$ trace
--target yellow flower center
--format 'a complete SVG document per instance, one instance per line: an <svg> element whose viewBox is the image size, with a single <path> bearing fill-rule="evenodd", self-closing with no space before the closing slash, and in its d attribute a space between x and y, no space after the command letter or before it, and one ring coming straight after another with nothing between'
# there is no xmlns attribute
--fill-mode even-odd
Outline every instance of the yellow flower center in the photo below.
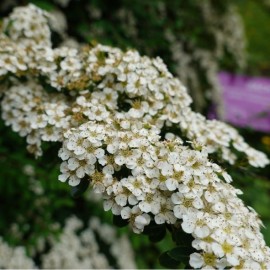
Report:
<svg viewBox="0 0 270 270"><path fill-rule="evenodd" d="M205 253L203 254L203 258L204 260L206 265L213 266L217 265L216 264L216 256L214 254L210 253Z"/></svg>
<svg viewBox="0 0 270 270"><path fill-rule="evenodd" d="M228 243L226 241L222 244L222 248L225 254L229 254L232 253L233 249L233 246Z"/></svg>

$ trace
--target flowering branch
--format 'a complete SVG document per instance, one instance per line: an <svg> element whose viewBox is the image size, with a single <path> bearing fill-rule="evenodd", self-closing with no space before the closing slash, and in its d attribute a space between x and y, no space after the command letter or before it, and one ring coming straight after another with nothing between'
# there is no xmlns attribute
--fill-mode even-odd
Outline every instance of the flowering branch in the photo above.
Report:
<svg viewBox="0 0 270 270"><path fill-rule="evenodd" d="M132 50L124 52L118 49L100 45L85 47L80 50L66 47L52 49L48 19L50 15L32 5L26 7L16 8L12 14L4 20L0 37L0 70L2 86L2 117L7 125L27 139L28 150L38 156L42 155L42 142L61 142L62 146L58 153L61 160L59 180L76 186L87 179L95 192L102 194L105 210L112 210L113 214L129 221L135 233L141 233L148 224L171 224L176 227L181 225L182 231L193 236L192 247L197 251L190 254L189 264L195 268L207 267L220 268L230 267L241 268L270 268L270 249L266 246L260 231L261 222L253 209L246 207L238 197L241 191L232 187L230 175L217 164L209 161L208 154L220 152L223 159L233 165L237 160L235 150L243 153L251 166L263 167L270 162L265 155L247 145L235 129L221 122L207 120L200 114L193 112L190 107L191 99L182 83L172 76L160 58L151 59Z"/></svg>

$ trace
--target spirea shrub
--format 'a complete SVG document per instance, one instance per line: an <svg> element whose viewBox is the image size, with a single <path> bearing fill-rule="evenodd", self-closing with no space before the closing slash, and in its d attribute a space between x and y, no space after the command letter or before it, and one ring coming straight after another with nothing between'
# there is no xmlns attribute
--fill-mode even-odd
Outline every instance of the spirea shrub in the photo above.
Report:
<svg viewBox="0 0 270 270"><path fill-rule="evenodd" d="M266 155L250 147L235 129L224 123L214 120L208 120L200 114L193 111L190 106L192 101L183 84L170 73L161 59L142 56L135 50L123 51L117 48L95 44L84 46L78 49L67 47L52 47L50 25L51 15L32 5L16 8L3 22L0 37L0 47L1 103L2 117L6 125L26 139L28 151L38 157L43 154L44 143L54 143L55 147L61 146L58 155L61 161L59 180L73 186L74 192L81 192L89 187L102 196L105 211L111 210L116 219L120 224L129 223L135 233L146 233L150 237L156 229L162 234L168 228L177 246L162 257L161 261L169 256L172 261L196 268L242 268L259 269L270 268L270 249L266 245L260 230L262 223L253 209L246 206L238 197L242 192L231 185L232 178L219 164L222 160L233 166L238 162L246 161L252 167L263 167L270 163ZM188 240L183 242L186 234Z"/></svg>

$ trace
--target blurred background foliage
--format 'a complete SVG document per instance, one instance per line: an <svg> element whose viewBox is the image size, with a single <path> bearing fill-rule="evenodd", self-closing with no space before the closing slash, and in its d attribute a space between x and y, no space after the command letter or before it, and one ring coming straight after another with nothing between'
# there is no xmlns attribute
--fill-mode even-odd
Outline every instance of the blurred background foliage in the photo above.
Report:
<svg viewBox="0 0 270 270"><path fill-rule="evenodd" d="M6 0L0 2L0 17L6 16L15 6L32 3L51 12L61 12L66 16L68 35L81 43L97 42L122 48L133 48L144 54L155 57L160 56L168 66L170 71L181 79L187 85L194 100L194 108L206 115L211 103L220 103L215 75L219 70L226 70L254 75L270 76L270 48L269 44L270 28L270 1L242 0L201 1L197 0L153 0L147 1L135 0L131 2L127 0L57 0L53 1L45 0ZM24 244L30 253L40 237L57 236L61 231L61 226L54 226L55 223L63 224L66 218L75 212L85 222L91 215L97 215L104 221L112 224L112 215L103 211L101 203L87 200L88 193L74 199L70 194L70 187L58 181L59 163L55 146L45 146L46 150L43 157L36 160L26 152L24 140L3 125L0 120L0 201L1 207L0 234L12 245ZM266 241L270 246L270 172L269 167L259 170L248 168L240 164L235 167L224 165L233 177L235 185L244 191L243 200L258 212L267 228L262 230L265 236ZM157 243L152 243L147 235L134 235L126 227L119 229L120 233L129 233L136 255L136 262L139 268L160 268L157 258L161 253L173 247L173 242L168 235ZM252 129L238 129L250 145L265 152L270 156L270 135ZM246 40L240 40L243 36L233 34L234 21L230 15L235 16L235 11L241 15L244 25ZM202 2L207 3L211 6L213 18L209 21L204 15ZM53 37L56 46L64 40L57 32ZM215 33L226 35L220 42ZM236 43L229 43L232 39ZM233 24L228 28L229 23ZM244 46L246 41L246 51Z"/></svg>
<svg viewBox="0 0 270 270"><path fill-rule="evenodd" d="M247 59L248 63L247 68L249 74L269 76L270 72L270 60L269 62L270 49L268 37L270 36L270 30L269 26L270 20L270 2L261 0L247 0L249 1L242 0L238 0L237 3L244 22L247 41Z"/></svg>

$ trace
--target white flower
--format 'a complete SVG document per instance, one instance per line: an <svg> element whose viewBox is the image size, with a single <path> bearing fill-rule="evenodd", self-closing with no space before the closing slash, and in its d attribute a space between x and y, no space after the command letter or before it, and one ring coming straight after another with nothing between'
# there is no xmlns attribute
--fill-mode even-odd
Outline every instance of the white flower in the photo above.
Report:
<svg viewBox="0 0 270 270"><path fill-rule="evenodd" d="M176 205L173 208L174 214L176 217L181 219L183 216L183 215L195 210L196 209L202 209L203 207L203 202L199 196L195 193L192 192L184 194L183 194L179 192L172 194L171 199L172 203Z"/></svg>
<svg viewBox="0 0 270 270"><path fill-rule="evenodd" d="M73 157L68 160L68 169L72 171L75 171L78 178L82 178L86 175L90 175L94 173L95 169L95 167L91 164L88 163L87 160L83 159L80 159Z"/></svg>
<svg viewBox="0 0 270 270"><path fill-rule="evenodd" d="M129 189L132 193L133 194L137 197L141 195L142 195L144 186L143 178L139 177L128 176L130 177L121 179L121 182L123 186Z"/></svg>
<svg viewBox="0 0 270 270"><path fill-rule="evenodd" d="M121 211L121 217L124 219L129 219L133 227L134 232L139 233L143 231L144 227L150 223L150 219L149 215L145 214L142 213L138 206L134 206L133 208L128 207L124 207Z"/></svg>
<svg viewBox="0 0 270 270"><path fill-rule="evenodd" d="M147 102L143 101L144 102L138 101L136 101L132 104L133 108L132 108L128 111L128 115L129 113L130 117L135 118L142 118L144 114L148 112L148 110L149 106Z"/></svg>
<svg viewBox="0 0 270 270"><path fill-rule="evenodd" d="M166 186L167 186L168 190L172 191L177 189L178 188L180 183L184 181L185 183L188 179L192 178L191 177L188 171L185 171L185 168L181 167L178 168L178 166L177 166L177 170L175 169L172 175L171 174L165 182Z"/></svg>
<svg viewBox="0 0 270 270"><path fill-rule="evenodd" d="M112 175L103 173L98 171L94 171L91 175L90 177L91 181L91 185L96 193L104 193L107 188L113 185L114 181Z"/></svg>
<svg viewBox="0 0 270 270"><path fill-rule="evenodd" d="M226 261L222 259L219 260L213 253L205 253L201 254L197 253L192 253L190 256L189 264L193 267L197 269L197 268L206 269L216 269L217 266L218 268L219 269L224 269L227 265L226 266Z"/></svg>
<svg viewBox="0 0 270 270"><path fill-rule="evenodd" d="M124 164L127 164L127 167L131 169L132 168L135 166L132 166L135 161L136 163L136 157L140 155L137 150L132 149L128 148L125 149L122 149L118 151L115 155L115 163L120 166Z"/></svg>
<svg viewBox="0 0 270 270"><path fill-rule="evenodd" d="M122 207L127 205L128 202L129 204L130 205L136 205L138 202L137 197L132 194L130 190L129 191L126 187L122 187L120 184L121 188L119 190L119 187L116 193L115 191L115 200L118 205L122 206Z"/></svg>
<svg viewBox="0 0 270 270"><path fill-rule="evenodd" d="M222 243L213 243L212 245L213 251L215 255L221 258L221 257L226 256L226 258L229 264L233 266L235 266L239 264L239 256L238 251L240 254L241 250L240 249L236 247L229 243L226 240Z"/></svg>
<svg viewBox="0 0 270 270"><path fill-rule="evenodd" d="M44 114L36 114L32 113L30 118L31 128L35 129L42 128L46 127L46 126L48 122L48 116Z"/></svg>
<svg viewBox="0 0 270 270"><path fill-rule="evenodd" d="M170 164L166 161L159 161L157 164L157 169L158 167L161 171L161 174L164 176L171 176L173 173L173 165Z"/></svg>
<svg viewBox="0 0 270 270"><path fill-rule="evenodd" d="M90 109L84 112L84 113L89 119L90 120L98 121L102 121L108 118L109 114L109 113L105 107L106 106L100 105L92 105Z"/></svg>
<svg viewBox="0 0 270 270"><path fill-rule="evenodd" d="M80 178L77 176L75 171L71 171L68 167L68 166L67 162L63 162L60 167L60 170L62 174L60 174L58 178L61 182L65 182L65 181L69 180L68 182L71 186L75 186L79 184L80 182Z"/></svg>
<svg viewBox="0 0 270 270"><path fill-rule="evenodd" d="M207 219L206 221L207 214L203 212L195 211L193 212L187 212L189 213L183 215L183 221L181 225L183 230L187 233L194 233L195 236L199 238L203 238L207 237L210 233L210 230L207 224Z"/></svg>
<svg viewBox="0 0 270 270"><path fill-rule="evenodd" d="M85 146L84 148L83 144L85 140L85 139L79 135L75 133L73 133L68 139L66 146L69 151L73 151L76 155L81 155L85 153Z"/></svg>
<svg viewBox="0 0 270 270"><path fill-rule="evenodd" d="M156 214L154 218L155 222L158 224L162 224L166 222L166 223L173 224L176 222L176 218L174 214L173 215L172 207L173 207L171 202L170 199L163 199L160 204L160 208L159 213Z"/></svg>
<svg viewBox="0 0 270 270"><path fill-rule="evenodd" d="M122 207L116 203L113 199L107 199L105 198L103 202L103 207L105 211L109 211L111 209L113 214L116 215L120 215Z"/></svg>
<svg viewBox="0 0 270 270"><path fill-rule="evenodd" d="M64 147L60 148L60 149L58 153L58 156L63 160L68 160L71 155L71 152L70 151L65 148L67 147Z"/></svg>
<svg viewBox="0 0 270 270"><path fill-rule="evenodd" d="M139 201L139 207L143 212L148 213L150 212L156 215L157 214L160 212L161 196L158 192L154 193L149 193L143 194L143 195L138 197Z"/></svg>
<svg viewBox="0 0 270 270"><path fill-rule="evenodd" d="M223 177L227 183L231 183L233 181L232 178L227 172L223 171L222 174Z"/></svg>

